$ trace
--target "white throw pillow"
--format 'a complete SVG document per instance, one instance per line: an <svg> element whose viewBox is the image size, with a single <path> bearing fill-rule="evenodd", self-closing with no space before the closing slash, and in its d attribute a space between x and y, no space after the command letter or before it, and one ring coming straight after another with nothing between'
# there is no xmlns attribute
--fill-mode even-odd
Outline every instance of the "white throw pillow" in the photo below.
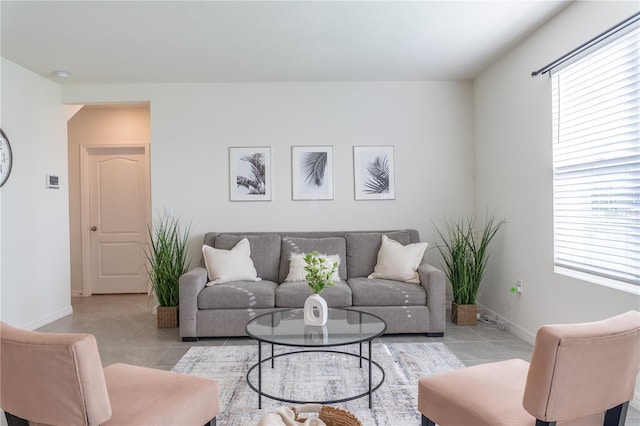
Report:
<svg viewBox="0 0 640 426"><path fill-rule="evenodd" d="M413 283L420 283L419 277L417 271L428 244L427 242L404 245L383 235L381 246L378 253L377 262L373 273L367 277L370 278L388 279Z"/></svg>
<svg viewBox="0 0 640 426"><path fill-rule="evenodd" d="M243 238L231 250L217 249L204 244L202 249L204 260L210 281L207 286L221 283L237 281L260 281L253 262L250 256L251 252L250 248L250 244L247 238Z"/></svg>
<svg viewBox="0 0 640 426"><path fill-rule="evenodd" d="M304 269L305 266L304 253L293 253L290 255L289 272L284 282L305 281L306 272ZM325 257L328 261L338 265L331 278L332 282L339 282L340 280L339 271L340 259L339 255L328 255L320 254L320 257Z"/></svg>

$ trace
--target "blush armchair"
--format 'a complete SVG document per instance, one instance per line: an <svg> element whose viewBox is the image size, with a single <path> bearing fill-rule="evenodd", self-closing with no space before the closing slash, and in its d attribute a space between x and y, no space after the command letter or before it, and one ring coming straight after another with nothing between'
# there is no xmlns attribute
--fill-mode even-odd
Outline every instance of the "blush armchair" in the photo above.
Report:
<svg viewBox="0 0 640 426"><path fill-rule="evenodd" d="M218 383L208 379L159 370L123 364L114 364L103 369L95 337L90 334L74 334L44 333L22 330L0 322L0 407L4 410L9 426L33 423L47 425L136 425L216 425L216 417L220 412Z"/></svg>
<svg viewBox="0 0 640 426"><path fill-rule="evenodd" d="M423 425L450 426L454 425L497 426L588 425L624 425L629 400L633 399L636 377L640 368L640 312L630 311L624 314L600 321L580 324L543 326L538 330L530 363L517 359L480 365L420 379L418 390L418 408L422 415Z"/></svg>

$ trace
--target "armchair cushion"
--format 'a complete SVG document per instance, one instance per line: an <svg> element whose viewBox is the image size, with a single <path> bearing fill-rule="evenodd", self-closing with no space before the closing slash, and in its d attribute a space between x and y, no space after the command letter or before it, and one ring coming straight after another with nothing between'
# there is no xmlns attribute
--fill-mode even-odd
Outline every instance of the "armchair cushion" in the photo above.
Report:
<svg viewBox="0 0 640 426"><path fill-rule="evenodd" d="M451 372L419 379L418 408L421 413L428 413L429 419L447 426L470 426L527 425L534 426L535 420L521 405L529 365L526 361L515 359L505 361L474 366Z"/></svg>
<svg viewBox="0 0 640 426"><path fill-rule="evenodd" d="M123 364L114 364L104 369L104 373L113 409L113 415L103 426L139 425L152 426L198 425L202 424L202 418L213 419L220 412L219 399L219 389L217 383L207 379L165 371Z"/></svg>

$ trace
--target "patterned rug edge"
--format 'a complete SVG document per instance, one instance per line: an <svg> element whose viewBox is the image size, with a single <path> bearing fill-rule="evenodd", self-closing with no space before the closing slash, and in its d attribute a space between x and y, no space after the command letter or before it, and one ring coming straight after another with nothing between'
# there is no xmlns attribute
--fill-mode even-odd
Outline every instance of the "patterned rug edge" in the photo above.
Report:
<svg viewBox="0 0 640 426"><path fill-rule="evenodd" d="M373 345L373 358L385 371L385 382L373 395L373 408L369 410L367 397L348 402L331 405L348 410L358 417L364 426L407 426L420 424L420 417L417 411L417 381L421 377L461 368L464 366L443 342L431 343L378 343ZM263 409L257 409L258 395L247 384L246 373L257 360L257 346L242 345L238 346L192 346L171 370L213 379L220 384L221 392L220 399L222 412L218 419L218 426L255 426L261 416L279 406L291 406L296 404L282 403L263 397ZM277 394L292 399L321 399L325 397L350 396L366 391L368 368L359 369L356 357L335 354L305 353L277 358L275 368L263 368L263 389L270 393ZM380 379L381 373L374 367L373 372L374 385ZM276 347L276 355L296 349ZM252 383L257 384L257 373L255 369L250 377ZM263 349L263 357L270 355L270 350ZM354 354L357 346L345 349Z"/></svg>

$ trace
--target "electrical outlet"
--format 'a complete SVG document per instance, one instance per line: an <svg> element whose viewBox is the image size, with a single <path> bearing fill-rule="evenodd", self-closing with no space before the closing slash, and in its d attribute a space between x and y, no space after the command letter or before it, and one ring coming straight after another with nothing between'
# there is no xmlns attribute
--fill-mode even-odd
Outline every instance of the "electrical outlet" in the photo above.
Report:
<svg viewBox="0 0 640 426"><path fill-rule="evenodd" d="M519 279L516 283L515 290L516 293L521 294L523 293L523 280Z"/></svg>

